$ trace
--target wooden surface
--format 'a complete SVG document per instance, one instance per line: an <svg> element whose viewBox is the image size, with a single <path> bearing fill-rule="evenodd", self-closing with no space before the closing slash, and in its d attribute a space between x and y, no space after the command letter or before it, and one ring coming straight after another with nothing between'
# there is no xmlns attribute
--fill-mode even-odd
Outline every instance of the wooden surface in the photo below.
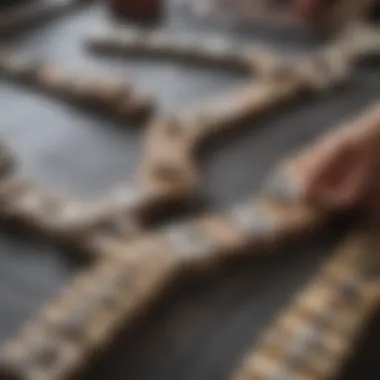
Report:
<svg viewBox="0 0 380 380"><path fill-rule="evenodd" d="M322 252L338 238L338 231L333 231L322 241L313 241L300 248L279 252L282 256L260 259L229 268L211 278L191 281L175 290L167 301L160 303L152 315L123 337L113 353L99 362L96 369L87 375L88 379L114 379L137 378L141 380L178 379L226 379L244 349L302 284L308 279L324 256ZM143 131L130 124L117 125L111 121L64 104L57 100L13 86L2 81L0 85L0 136L6 138L21 156L23 174L51 187L63 188L79 196L98 195L133 175L137 166ZM261 122L250 125L242 132L208 145L202 150L204 180L201 192L206 200L196 207L223 208L258 190L269 169L280 159L335 124L356 113L380 94L380 72L372 66L360 70L347 89L305 102L291 109L281 111ZM139 87L159 97L159 104L165 112L176 112L190 103L207 97L244 81L244 77L238 77L221 70L204 69L198 66L145 60L101 59L91 57L81 46L84 36L108 22L101 8L97 5L22 33L8 44L74 68L88 68L100 73L109 71L126 73ZM22 238L2 231L0 237L0 343L11 335L84 264L71 260L56 248L28 237ZM379 324L375 324L352 366L341 379L378 379L380 372L378 367L380 334ZM194 24L176 11L171 11L162 27L196 33L207 27ZM281 36L268 37L285 52L305 51L305 40L300 43L281 41Z"/></svg>

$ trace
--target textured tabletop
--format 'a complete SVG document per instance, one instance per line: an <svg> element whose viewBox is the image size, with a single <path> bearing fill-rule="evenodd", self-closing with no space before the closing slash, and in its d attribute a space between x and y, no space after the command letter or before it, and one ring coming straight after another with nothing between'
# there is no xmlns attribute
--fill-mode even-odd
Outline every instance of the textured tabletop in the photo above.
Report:
<svg viewBox="0 0 380 380"><path fill-rule="evenodd" d="M307 280L323 259L326 250L339 235L333 231L323 242L312 241L302 247L274 256L227 268L211 278L198 279L175 289L169 299L157 306L153 314L125 336L112 354L98 362L96 370L88 375L88 379L191 380L227 380L229 373L245 348L276 313ZM63 188L76 196L100 195L116 184L132 176L138 164L143 128L126 123L121 124L69 106L64 103L2 81L0 85L0 136L8 140L20 156L24 175L52 188ZM248 124L244 130L204 146L201 153L203 173L199 207L220 209L240 200L257 190L271 167L281 158L299 148L316 136L354 114L380 95L380 71L372 67L362 67L346 88L277 112L264 120ZM13 40L4 42L36 55L60 62L68 67L104 72L125 73L138 87L155 95L163 112L177 112L188 104L216 94L246 80L243 76L199 66L141 59L105 58L94 57L83 49L83 40L90 32L107 25L109 21L101 8L95 5L25 32ZM83 265L49 244L1 230L0 236L0 343L8 338ZM380 326L374 324L370 336L359 350L357 358L342 379L379 379L380 369L375 363L380 359ZM197 33L211 26L195 24L173 9L161 27L189 33ZM285 52L305 51L305 43L280 42L280 36L259 33ZM244 39L253 35L241 32Z"/></svg>

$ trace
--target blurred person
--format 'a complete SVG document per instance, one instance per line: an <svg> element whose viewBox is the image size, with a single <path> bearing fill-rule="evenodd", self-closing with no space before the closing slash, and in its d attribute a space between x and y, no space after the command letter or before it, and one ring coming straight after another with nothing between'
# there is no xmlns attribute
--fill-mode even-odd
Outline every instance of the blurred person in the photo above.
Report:
<svg viewBox="0 0 380 380"><path fill-rule="evenodd" d="M160 17L163 11L164 4L164 0L108 0L108 5L112 12L117 15L138 21L147 20L152 20L156 19Z"/></svg>
<svg viewBox="0 0 380 380"><path fill-rule="evenodd" d="M309 21L331 31L337 31L342 30L345 26L359 21L364 19L371 18L374 14L379 12L380 4L380 0L292 0L293 13L299 18L306 21Z"/></svg>
<svg viewBox="0 0 380 380"><path fill-rule="evenodd" d="M375 8L379 8L380 0L181 0L195 3L200 13L215 17L217 15L243 20L244 22L265 20L274 27L295 27L309 25L325 32L339 32L347 26L358 21L365 19L372 14Z"/></svg>
<svg viewBox="0 0 380 380"><path fill-rule="evenodd" d="M359 207L366 205L372 208L377 207L380 212L380 103L376 103L364 114L325 136L299 156L296 161L297 167L301 173L302 196L304 200L317 203L338 210L342 210Z"/></svg>

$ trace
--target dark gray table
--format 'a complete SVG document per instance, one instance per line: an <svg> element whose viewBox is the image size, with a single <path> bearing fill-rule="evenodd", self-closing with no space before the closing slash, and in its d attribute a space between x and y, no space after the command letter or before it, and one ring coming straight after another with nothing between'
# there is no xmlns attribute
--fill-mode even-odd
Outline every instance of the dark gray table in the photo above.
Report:
<svg viewBox="0 0 380 380"><path fill-rule="evenodd" d="M88 374L88 379L197 380L225 379L244 350L277 312L307 280L324 257L324 253L340 235L333 231L321 241L314 241L270 258L263 258L247 263L234 265L209 278L195 280L175 289L169 299L157 306L153 313L126 335L112 353L98 362L95 370ZM138 162L142 131L132 125L119 124L1 81L0 86L0 135L8 140L21 156L23 174L48 186L62 188L79 196L102 194L119 181L132 176ZM204 207L222 208L247 196L258 189L270 168L279 160L335 124L356 113L380 94L380 72L373 67L361 68L347 88L275 113L265 120L249 124L241 133L233 134L205 146L201 155L204 177L200 193ZM179 108L245 81L243 77L226 72L182 64L136 60L93 58L82 49L81 42L88 32L100 28L109 21L100 7L96 5L28 31L5 43L60 62L72 68L89 68L98 72L123 72L141 88L156 95L163 112L176 112ZM0 235L0 343L10 337L49 298L82 266L54 247L30 237L3 231ZM343 375L342 379L378 379L380 374L379 361L380 326L375 323L357 355ZM162 27L189 33L197 33L212 26L197 25L172 7ZM304 51L312 45L306 39L295 41L280 34L254 31L286 52ZM247 39L252 33L230 32Z"/></svg>

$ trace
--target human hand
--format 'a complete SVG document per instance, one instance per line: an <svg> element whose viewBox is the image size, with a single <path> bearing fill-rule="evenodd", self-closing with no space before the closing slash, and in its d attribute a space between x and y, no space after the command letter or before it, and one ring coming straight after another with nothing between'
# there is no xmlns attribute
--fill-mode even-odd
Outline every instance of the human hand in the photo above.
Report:
<svg viewBox="0 0 380 380"><path fill-rule="evenodd" d="M316 203L333 209L342 210L360 206L366 202L370 201L369 207L374 207L376 202L380 203L380 182L378 178L380 174L380 106L377 106L348 125L328 135L299 156L296 161L297 168L301 174L302 197L307 201Z"/></svg>

